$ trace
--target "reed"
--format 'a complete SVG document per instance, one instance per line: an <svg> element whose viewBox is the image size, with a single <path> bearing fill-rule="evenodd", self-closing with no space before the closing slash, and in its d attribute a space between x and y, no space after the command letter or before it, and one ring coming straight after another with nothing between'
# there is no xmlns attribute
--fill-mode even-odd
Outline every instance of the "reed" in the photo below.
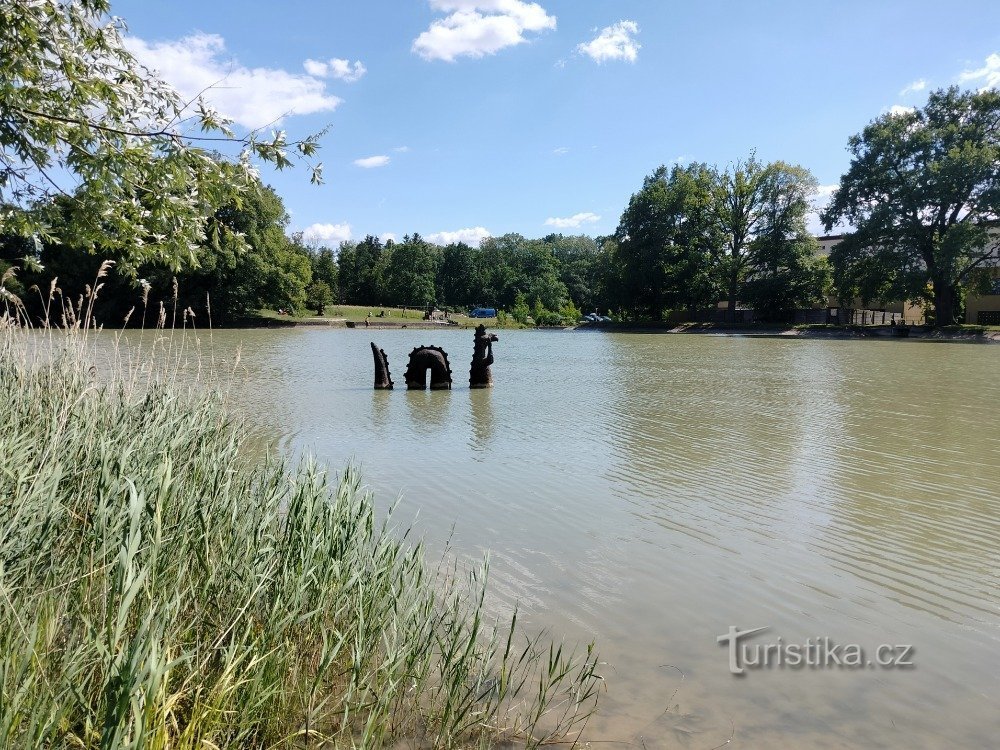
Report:
<svg viewBox="0 0 1000 750"><path fill-rule="evenodd" d="M94 333L88 334L96 283L89 299L60 305L65 325L30 331L10 300L0 322L0 668L0 747L148 748L485 747L507 742L528 746L575 741L595 705L601 683L592 647L572 654L540 635L527 636L516 619L490 622L485 615L486 567L463 576L454 565L428 565L422 549L380 517L353 468L335 477L310 460L294 465L248 446L245 426L213 389L182 384L176 366L161 363L184 350L186 332L145 358L147 370L116 349L111 368L94 364Z"/></svg>

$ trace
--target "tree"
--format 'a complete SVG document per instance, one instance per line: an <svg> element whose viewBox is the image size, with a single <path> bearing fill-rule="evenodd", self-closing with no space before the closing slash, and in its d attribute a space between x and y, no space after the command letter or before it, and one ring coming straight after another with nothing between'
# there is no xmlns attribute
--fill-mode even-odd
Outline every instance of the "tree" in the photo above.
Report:
<svg viewBox="0 0 1000 750"><path fill-rule="evenodd" d="M314 248L309 252L313 280L325 283L333 296L337 296L336 290L338 289L339 277L338 268L334 252L329 247ZM301 234L293 235L293 240L301 245L302 241Z"/></svg>
<svg viewBox="0 0 1000 750"><path fill-rule="evenodd" d="M714 248L719 244L718 229L712 210L713 172L704 164L694 164L686 167L675 166L670 172L664 165L645 178L642 189L632 196L620 220L616 235L618 261L622 264L621 275L625 306L642 316L660 320L666 308L692 308L714 301L715 294L711 277L711 259Z"/></svg>
<svg viewBox="0 0 1000 750"><path fill-rule="evenodd" d="M478 259L479 251L462 242L450 244L443 249L437 279L437 295L441 303L454 306L476 304L479 291L482 285L479 276Z"/></svg>
<svg viewBox="0 0 1000 750"><path fill-rule="evenodd" d="M751 244L747 265L739 294L740 300L756 311L762 320L786 320L789 312L797 308L823 303L829 288L829 268L825 259L818 257L816 240L808 230L806 222L812 196L816 188L816 181L806 168L778 161L768 165L763 195L763 220L759 231Z"/></svg>
<svg viewBox="0 0 1000 750"><path fill-rule="evenodd" d="M283 169L293 163L289 150L306 160L317 152L317 136L290 143L283 132L263 139L256 130L238 138L225 120L199 99L189 107L176 92L139 64L124 46L121 36L123 22L109 17L109 0L5 0L0 6L0 233L44 238L51 233L51 200L59 195L76 208L61 215L71 220L63 238L85 250L118 253L124 268L133 270L143 262L157 261L175 270L195 262L196 247L204 239L209 219L218 208L256 182L255 158ZM235 146L240 156L230 162L204 146ZM320 166L312 171L313 182L320 182Z"/></svg>
<svg viewBox="0 0 1000 750"><path fill-rule="evenodd" d="M717 273L727 299L727 313L730 320L734 319L740 289L751 263L751 247L756 235L763 229L769 176L767 168L752 154L746 162L738 161L721 173L717 173L713 191L713 211L724 238L723 251L717 255Z"/></svg>
<svg viewBox="0 0 1000 750"><path fill-rule="evenodd" d="M551 234L541 240L550 250L556 261L560 280L565 286L569 298L578 309L593 309L602 286L600 276L600 269L597 262L599 251L598 245L594 239L586 235L572 236L565 236L561 234Z"/></svg>
<svg viewBox="0 0 1000 750"><path fill-rule="evenodd" d="M312 279L308 250L284 234L289 220L280 197L270 188L259 183L220 207L207 221L207 236L193 249L194 265L176 272L163 260L151 260L134 266L135 278L114 271L104 279L100 303L94 311L97 322L120 326L127 312L143 298L153 307L162 301L169 310L175 306L175 279L177 310L192 309L201 320L224 324L255 313L261 308L297 308L305 303L305 289ZM88 284L93 284L98 268L106 258L120 264L131 258L122 248L98 246L92 248L74 241L71 216L80 207L71 198L59 197L49 209L53 236L43 242L34 258L38 266L32 271L25 263L21 278L27 285L47 290L53 277L67 298L75 300ZM32 296L25 300L33 316L43 318L44 301ZM129 322L140 324L144 310L140 310ZM0 249L0 256L8 257L7 242ZM55 237L69 238L62 242Z"/></svg>
<svg viewBox="0 0 1000 750"><path fill-rule="evenodd" d="M516 296L511 312L512 318L521 325L525 325L532 312L527 303L525 295L519 292Z"/></svg>
<svg viewBox="0 0 1000 750"><path fill-rule="evenodd" d="M830 255L840 293L860 293L863 298L918 298L930 285L935 321L943 326L957 321L963 289L983 267L999 258L998 244L988 231L1000 218L1000 91L962 92L954 87L932 92L922 110L882 115L849 141L852 162L822 219L828 231L845 220L853 229Z"/></svg>
<svg viewBox="0 0 1000 750"><path fill-rule="evenodd" d="M318 316L323 316L327 305L332 304L334 300L332 292L328 284L324 281L313 281L306 289L306 303L308 307L315 310Z"/></svg>
<svg viewBox="0 0 1000 750"><path fill-rule="evenodd" d="M805 168L779 161L764 165L752 153L746 161L738 161L723 172L717 172L713 192L713 212L723 238L722 251L715 256L717 274L726 296L728 318L734 319L738 300L761 306L766 313L773 314L786 305L797 306L819 298L822 279L821 266L815 266L812 260L815 250L806 227L805 218L816 189L816 180Z"/></svg>
<svg viewBox="0 0 1000 750"><path fill-rule="evenodd" d="M385 272L391 248L384 247L379 238L368 234L361 243L343 243L338 254L338 272L343 300L350 304L380 304L384 302L385 290Z"/></svg>
<svg viewBox="0 0 1000 750"><path fill-rule="evenodd" d="M385 286L388 303L402 307L424 307L435 303L436 289L435 281L439 262L440 250L422 239L418 233L404 236L403 242L393 244L389 250L385 274Z"/></svg>

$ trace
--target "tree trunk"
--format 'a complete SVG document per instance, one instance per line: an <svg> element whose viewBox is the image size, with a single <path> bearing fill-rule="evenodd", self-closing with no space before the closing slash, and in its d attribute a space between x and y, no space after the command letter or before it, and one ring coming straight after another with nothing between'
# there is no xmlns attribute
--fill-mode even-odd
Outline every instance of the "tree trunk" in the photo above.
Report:
<svg viewBox="0 0 1000 750"><path fill-rule="evenodd" d="M955 285L937 281L933 282L934 294L935 325L940 326L956 324L957 304L957 297Z"/></svg>
<svg viewBox="0 0 1000 750"><path fill-rule="evenodd" d="M726 317L729 324L735 324L736 320L736 312L738 285L738 280L734 278L730 281L728 295L727 313Z"/></svg>

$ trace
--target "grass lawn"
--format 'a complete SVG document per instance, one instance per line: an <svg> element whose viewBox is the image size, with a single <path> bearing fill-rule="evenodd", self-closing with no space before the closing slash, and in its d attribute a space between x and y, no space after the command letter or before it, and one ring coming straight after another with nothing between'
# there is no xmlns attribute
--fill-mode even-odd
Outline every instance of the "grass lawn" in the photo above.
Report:
<svg viewBox="0 0 1000 750"><path fill-rule="evenodd" d="M260 318L291 323L301 323L323 321L335 322L340 321L362 322L371 314L371 323L392 322L423 321L424 313L423 309L346 305L331 305L326 308L324 316L316 316L315 311L301 310L299 315L280 315L274 310L265 309L258 312ZM460 313L449 313L448 318L461 326L475 326L483 323L489 328L500 328L496 318L476 319ZM384 317L377 316L384 311Z"/></svg>

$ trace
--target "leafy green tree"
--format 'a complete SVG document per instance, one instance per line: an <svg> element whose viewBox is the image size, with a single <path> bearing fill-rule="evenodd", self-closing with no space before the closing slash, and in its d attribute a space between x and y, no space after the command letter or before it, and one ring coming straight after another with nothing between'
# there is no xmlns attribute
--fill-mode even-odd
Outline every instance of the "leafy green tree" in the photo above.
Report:
<svg viewBox="0 0 1000 750"><path fill-rule="evenodd" d="M403 242L393 244L389 250L385 276L385 285L388 303L403 307L424 307L435 303L436 289L435 281L440 258L440 250L422 239L418 233L404 236Z"/></svg>
<svg viewBox="0 0 1000 750"><path fill-rule="evenodd" d="M517 250L525 240L520 234L508 234L498 237L488 237L481 242L480 251L477 257L479 270L477 276L481 285L474 303L497 307L510 307L513 303L517 293L521 288L522 274L515 261Z"/></svg>
<svg viewBox="0 0 1000 750"><path fill-rule="evenodd" d="M768 165L763 197L762 223L751 245L743 280L739 293L740 300L755 310L760 318L767 320L785 320L792 309L824 303L830 284L828 263L817 255L818 245L807 227L807 215L810 208L810 197L815 193L816 181L806 169L779 161Z"/></svg>
<svg viewBox="0 0 1000 750"><path fill-rule="evenodd" d="M87 251L118 255L120 266L133 271L142 263L155 262L174 270L193 263L214 212L243 191L252 189L257 180L254 158L282 168L292 165L293 154L308 160L318 148L315 136L290 144L283 132L262 139L257 131L237 137L227 122L199 99L190 109L172 89L135 61L120 37L124 22L111 18L109 0L70 0L66 1L6 0L0 6L0 234L47 237L52 234L51 218L63 221L61 240ZM230 162L204 149L203 145L235 144L239 157ZM72 210L49 210L56 195L72 202ZM312 170L315 183L321 179L318 165Z"/></svg>
<svg viewBox="0 0 1000 750"><path fill-rule="evenodd" d="M338 256L338 271L343 299L348 304L382 304L385 299L385 273L391 251L386 248L377 237L368 234L361 243L343 243Z"/></svg>
<svg viewBox="0 0 1000 750"><path fill-rule="evenodd" d="M139 301L145 299L151 311L162 302L169 311L191 309L202 323L225 324L256 313L261 308L298 308L305 303L305 289L312 279L308 250L286 236L288 217L281 200L271 188L259 184L232 199L210 217L206 238L193 249L194 265L175 273L165 260L152 260L134 267L135 276L113 272L104 279L95 318L101 323L118 326L132 307L139 308L129 321L134 325L143 321L145 311ZM60 210L70 217L79 206L70 198L60 198L52 205L53 237L42 243L35 259L40 265L35 271L24 270L23 281L47 291L53 278L58 280L58 287L68 300L75 301L94 280L99 266L106 258L120 264L133 258L116 246L91 248L71 242L56 241L55 236L75 237L69 228L71 220L60 224ZM46 300L29 298L33 314L41 319Z"/></svg>
<svg viewBox="0 0 1000 750"><path fill-rule="evenodd" d="M597 303L597 299L603 287L600 276L601 270L598 263L599 247L594 239L586 235L572 236L553 234L545 237L541 240L550 250L555 260L560 280L566 288L569 299L581 309L592 309Z"/></svg>
<svg viewBox="0 0 1000 750"><path fill-rule="evenodd" d="M443 248L436 282L438 300L443 304L454 306L475 304L478 300L482 285L478 260L479 250L472 248L464 243L453 243Z"/></svg>
<svg viewBox="0 0 1000 750"><path fill-rule="evenodd" d="M332 304L334 300L333 294L328 284L324 281L313 281L306 289L306 305L315 311L318 316L324 316L326 306Z"/></svg>
<svg viewBox="0 0 1000 750"><path fill-rule="evenodd" d="M830 255L838 290L843 297L856 294L865 299L919 298L930 285L936 323L953 324L958 318L963 290L980 269L1000 258L997 241L989 235L989 227L1000 219L1000 91L962 92L954 87L932 92L924 108L903 114L889 113L878 118L850 139L851 164L822 219L828 231L843 221L854 227Z"/></svg>
<svg viewBox="0 0 1000 750"><path fill-rule="evenodd" d="M663 165L644 180L642 189L632 196L620 220L616 235L618 261L621 265L622 302L638 316L659 319L667 308L694 308L713 301L715 297L711 274L711 254L718 240L712 209L712 172L705 165L696 164L685 167L675 166L670 172Z"/></svg>
<svg viewBox="0 0 1000 750"><path fill-rule="evenodd" d="M516 296L511 312L511 316L518 324L525 325L531 315L531 311L527 303L525 295L519 292Z"/></svg>
<svg viewBox="0 0 1000 750"><path fill-rule="evenodd" d="M339 279L338 267L334 251L326 247L312 248L309 253L313 280L325 282L332 295L336 299ZM293 234L293 240L298 244L302 245L302 236Z"/></svg>
<svg viewBox="0 0 1000 750"><path fill-rule="evenodd" d="M580 310L576 307L572 300L568 300L564 306L559 311L563 323L572 325L578 323L581 318Z"/></svg>
<svg viewBox="0 0 1000 750"><path fill-rule="evenodd" d="M767 216L770 170L752 154L746 161L738 161L722 172L717 172L713 190L712 210L723 237L722 251L716 255L716 271L727 301L727 310L730 320L734 319L740 290L751 266L753 241L764 229Z"/></svg>
<svg viewBox="0 0 1000 750"><path fill-rule="evenodd" d="M721 252L715 255L716 272L726 296L728 314L733 320L738 300L763 311L765 317L822 299L824 283L823 265L814 263L815 246L806 227L806 216L810 208L810 200L816 189L816 180L805 168L779 161L764 165L752 153L748 160L737 162L722 172L717 172L713 192L713 212L723 239Z"/></svg>

